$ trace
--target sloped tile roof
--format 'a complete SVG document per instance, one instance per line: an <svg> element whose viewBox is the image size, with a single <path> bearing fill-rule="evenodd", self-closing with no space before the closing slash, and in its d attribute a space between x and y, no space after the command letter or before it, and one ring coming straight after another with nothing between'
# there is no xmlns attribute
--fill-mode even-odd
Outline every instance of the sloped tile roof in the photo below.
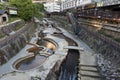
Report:
<svg viewBox="0 0 120 80"><path fill-rule="evenodd" d="M0 10L0 15L4 14L5 13L7 12L4 10Z"/></svg>

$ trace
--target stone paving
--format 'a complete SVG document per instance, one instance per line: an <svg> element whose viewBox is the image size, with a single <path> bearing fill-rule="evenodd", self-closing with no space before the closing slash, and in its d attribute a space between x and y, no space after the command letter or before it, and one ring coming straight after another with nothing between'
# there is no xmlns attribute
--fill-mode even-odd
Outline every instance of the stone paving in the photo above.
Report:
<svg viewBox="0 0 120 80"><path fill-rule="evenodd" d="M26 49L27 49L32 46L28 45L23 49L13 58L7 63L4 65L0 67L0 74L3 74L4 72L4 75L1 75L0 80L19 80L17 79L22 80L31 80L31 77L36 77L36 76L41 78L41 80L45 80L48 76L49 75L50 75L49 73L53 72L53 68L54 66L57 71L59 67L61 62L64 60L67 54L68 49L65 49L63 48L68 47L68 43L66 42L67 41L58 37L55 37L49 34L52 34L54 32L59 32L55 29L51 28L46 28L44 31L44 33L48 33L47 34L46 38L50 38L51 39L57 43L58 47L54 54L48 57L46 61L39 67L35 69L27 71L16 71L15 69L11 68L14 61L15 61L21 57L26 56L27 54ZM80 53L79 65L78 68L79 66L78 80L100 80L100 76L97 69L96 60L96 55L94 55L94 52L83 42L76 36L69 33L65 30L61 28L57 27L59 30L60 28L61 33L62 33L66 36L74 40L78 45L79 46L75 49L78 49ZM33 37L31 41L32 42L34 42L36 39L36 37ZM51 75L51 79L48 80L56 80L52 78L52 75ZM60 63L56 65L58 65L58 67L55 67L56 63ZM8 74L5 74L6 73Z"/></svg>
<svg viewBox="0 0 120 80"><path fill-rule="evenodd" d="M47 58L47 59L43 64L36 68L28 71L21 71L13 69L13 67L12 66L15 61L22 57L27 56L28 52L26 50L31 47L30 45L26 45L25 48L24 48L14 57L7 63L0 67L0 71L1 77L0 75L0 80L19 80L17 79L22 80L30 80L32 76L33 77L39 76L42 79L40 80L45 80L48 76L49 74L56 64L57 62L58 64L58 66L54 68L57 69L65 58L67 54L68 49L67 51L67 49L62 49L66 46L68 46L68 42L67 44L66 40L56 37L49 35L56 31L55 29L45 28L45 32L43 32L47 34L45 38L48 38L55 42L58 46L56 47L58 47L54 54L48 57ZM37 40L37 37L33 37L30 42L33 43Z"/></svg>
<svg viewBox="0 0 120 80"><path fill-rule="evenodd" d="M81 80L100 80L100 75L97 69L96 60L96 55L92 54L88 52L81 52L80 57L79 61L80 59L79 70L78 78Z"/></svg>

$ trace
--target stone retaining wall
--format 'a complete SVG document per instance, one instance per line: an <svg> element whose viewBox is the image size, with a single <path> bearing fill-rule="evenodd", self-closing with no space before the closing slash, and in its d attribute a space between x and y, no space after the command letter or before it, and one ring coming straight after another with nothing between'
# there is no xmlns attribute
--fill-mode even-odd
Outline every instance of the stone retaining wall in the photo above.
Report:
<svg viewBox="0 0 120 80"><path fill-rule="evenodd" d="M119 52L120 54L120 47L119 43L115 45L114 42L113 40L113 42L106 37L105 37L102 35L100 35L97 33L90 32L90 31L86 29L82 29L78 37L91 47L92 49L98 53L97 62L98 66L100 70L100 72L103 77L103 79L108 80L114 78L112 79L116 79L120 78L120 76L117 75L120 75L118 68L120 67L120 58L119 60L120 55Z"/></svg>
<svg viewBox="0 0 120 80"><path fill-rule="evenodd" d="M1 54L0 58L1 56L0 61L0 65L4 64L5 63L14 56L26 45L26 41L28 41L29 40L31 35L33 34L35 29L36 29L35 23L32 22L27 24L19 30L18 31L17 30L15 34L8 36L0 40L0 54ZM13 27L12 25L11 27Z"/></svg>
<svg viewBox="0 0 120 80"><path fill-rule="evenodd" d="M25 22L26 21L20 20L16 20L18 21L14 21L14 22L3 25L0 25L0 33L3 34L8 35L13 31L15 31L16 26L19 26L23 24L24 26Z"/></svg>

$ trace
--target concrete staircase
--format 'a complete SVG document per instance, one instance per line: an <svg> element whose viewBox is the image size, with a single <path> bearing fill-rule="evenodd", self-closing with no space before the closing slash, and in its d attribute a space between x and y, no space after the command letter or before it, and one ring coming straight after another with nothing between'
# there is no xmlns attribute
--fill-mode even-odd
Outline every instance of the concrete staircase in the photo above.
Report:
<svg viewBox="0 0 120 80"><path fill-rule="evenodd" d="M96 55L94 55L88 52L81 52L79 61L80 61L78 68L79 68L78 76L78 80L100 80L100 75L97 69L96 60Z"/></svg>

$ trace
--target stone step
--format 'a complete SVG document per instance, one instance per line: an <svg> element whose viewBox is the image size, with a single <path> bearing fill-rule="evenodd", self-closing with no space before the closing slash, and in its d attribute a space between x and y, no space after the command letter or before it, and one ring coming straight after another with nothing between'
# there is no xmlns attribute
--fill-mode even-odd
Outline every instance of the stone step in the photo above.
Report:
<svg viewBox="0 0 120 80"><path fill-rule="evenodd" d="M79 66L79 69L82 71L91 71L98 72L97 68L96 67L88 66Z"/></svg>
<svg viewBox="0 0 120 80"><path fill-rule="evenodd" d="M82 76L81 79L82 80L100 80L100 78L97 78L93 77L95 78L91 77Z"/></svg>
<svg viewBox="0 0 120 80"><path fill-rule="evenodd" d="M97 65L93 65L87 64L79 64L79 66L91 67L97 67Z"/></svg>
<svg viewBox="0 0 120 80"><path fill-rule="evenodd" d="M86 71L79 71L80 75L82 76L95 77L99 78L100 76L98 72Z"/></svg>
<svg viewBox="0 0 120 80"><path fill-rule="evenodd" d="M89 52L88 54L84 53L85 54L81 54L80 57L80 64L78 65L83 65L92 66L96 66L96 56L95 55L91 55Z"/></svg>

